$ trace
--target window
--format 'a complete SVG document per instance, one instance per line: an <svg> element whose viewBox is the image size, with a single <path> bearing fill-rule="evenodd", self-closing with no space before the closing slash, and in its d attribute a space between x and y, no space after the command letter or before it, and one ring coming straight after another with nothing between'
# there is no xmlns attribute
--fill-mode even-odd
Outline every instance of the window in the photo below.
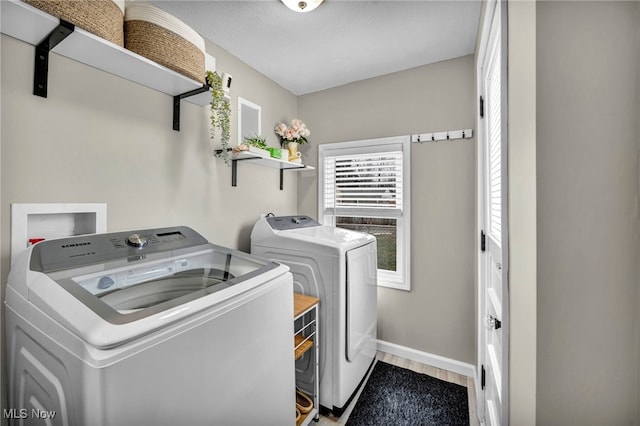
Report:
<svg viewBox="0 0 640 426"><path fill-rule="evenodd" d="M319 220L324 224L369 233L377 238L378 285L410 290L410 197L409 136L319 145Z"/></svg>

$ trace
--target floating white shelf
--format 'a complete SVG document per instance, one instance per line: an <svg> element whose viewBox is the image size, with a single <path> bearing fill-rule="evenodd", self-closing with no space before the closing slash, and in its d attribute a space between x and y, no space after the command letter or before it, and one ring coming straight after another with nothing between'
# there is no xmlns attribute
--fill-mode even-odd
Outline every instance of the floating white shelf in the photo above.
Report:
<svg viewBox="0 0 640 426"><path fill-rule="evenodd" d="M238 161L245 161L251 164L272 168L280 169L280 190L283 190L283 174L284 170L291 171L316 170L314 167L299 163L295 163L284 160L268 157L264 157L258 154L243 151L236 154L230 154L232 177L232 186L237 186L237 165ZM216 154L220 154L223 150L215 150Z"/></svg>
<svg viewBox="0 0 640 426"><path fill-rule="evenodd" d="M202 87L202 84L162 66L148 59L86 31L76 27L75 31L68 36L65 40L52 49L53 52L93 67L172 96L178 95ZM207 105L211 101L209 95L209 101L202 105ZM184 101L190 101L190 98L185 98Z"/></svg>
<svg viewBox="0 0 640 426"><path fill-rule="evenodd" d="M50 51L125 79L175 97L193 91L203 89L203 84L178 73L100 37L76 27L69 35L51 49ZM43 42L61 24L59 19L18 0L1 0L0 4L2 33L35 46ZM198 95L180 98L188 102L204 106L211 102L210 92L205 92Z"/></svg>
<svg viewBox="0 0 640 426"><path fill-rule="evenodd" d="M1 15L1 27L2 33L23 41L32 45L37 45L50 33L59 25L59 19L17 0L0 1Z"/></svg>
<svg viewBox="0 0 640 426"><path fill-rule="evenodd" d="M266 167L288 170L314 170L314 167L299 163L295 163L275 158L268 157L264 157L258 154L254 154L249 152L239 152L241 153L231 155L231 160L251 160L251 163L254 164Z"/></svg>

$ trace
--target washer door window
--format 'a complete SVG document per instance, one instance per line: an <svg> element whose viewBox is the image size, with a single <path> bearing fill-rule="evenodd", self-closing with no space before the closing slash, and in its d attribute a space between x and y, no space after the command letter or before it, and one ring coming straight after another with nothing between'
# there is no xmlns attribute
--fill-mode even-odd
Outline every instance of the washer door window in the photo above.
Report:
<svg viewBox="0 0 640 426"><path fill-rule="evenodd" d="M95 268L100 270L78 275L68 270L65 277L52 277L55 281L108 322L122 324L134 321L225 289L249 279L277 266L276 264L262 261L240 253L225 252L214 248L205 250L199 250L188 254L132 264L126 259L110 262Z"/></svg>
<svg viewBox="0 0 640 426"><path fill-rule="evenodd" d="M167 277L145 282L108 292L98 296L102 301L121 313L127 313L151 307L168 301L186 296L197 291L206 290L210 293L221 290L230 286L229 279L236 278L231 272L216 268L198 268L191 270L179 272Z"/></svg>

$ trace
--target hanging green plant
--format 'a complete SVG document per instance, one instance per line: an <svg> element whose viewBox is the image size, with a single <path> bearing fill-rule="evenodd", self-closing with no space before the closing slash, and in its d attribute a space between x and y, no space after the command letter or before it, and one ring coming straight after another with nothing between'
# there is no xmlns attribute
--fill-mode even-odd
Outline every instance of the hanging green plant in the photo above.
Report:
<svg viewBox="0 0 640 426"><path fill-rule="evenodd" d="M214 71L206 71L206 78L208 83L212 89L212 100L210 106L211 111L210 120L211 120L210 133L211 139L215 139L216 135L216 129L220 130L220 141L222 146L222 150L216 150L216 157L223 158L226 165L230 164L229 150L230 132L230 118L231 114L230 99L226 97L222 87L222 78Z"/></svg>

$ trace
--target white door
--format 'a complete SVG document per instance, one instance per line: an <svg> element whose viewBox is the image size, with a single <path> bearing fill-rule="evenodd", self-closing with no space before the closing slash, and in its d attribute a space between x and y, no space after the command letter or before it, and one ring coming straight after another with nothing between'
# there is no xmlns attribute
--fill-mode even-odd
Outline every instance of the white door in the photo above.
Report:
<svg viewBox="0 0 640 426"><path fill-rule="evenodd" d="M488 3L479 61L480 121L478 164L480 189L478 222L481 230L479 265L479 369L480 391L478 405L480 418L486 426L508 424L507 386L508 382L508 301L506 233L506 138L505 125L506 97L503 82L507 78L503 69L502 16L504 4L499 0Z"/></svg>

